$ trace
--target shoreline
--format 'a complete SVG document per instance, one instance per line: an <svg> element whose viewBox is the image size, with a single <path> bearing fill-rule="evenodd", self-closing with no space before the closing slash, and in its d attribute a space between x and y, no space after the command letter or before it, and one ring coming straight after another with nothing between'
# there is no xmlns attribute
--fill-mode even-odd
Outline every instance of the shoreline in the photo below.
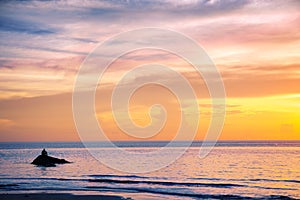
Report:
<svg viewBox="0 0 300 200"><path fill-rule="evenodd" d="M115 195L105 195L101 194L97 195L78 195L70 193L21 193L23 194L15 193L7 193L5 194L1 193L0 195L0 199L5 200L17 200L21 199L30 200L58 200L56 199L63 200L100 200L98 199L105 200L120 200L133 199L131 198L126 198L121 196Z"/></svg>

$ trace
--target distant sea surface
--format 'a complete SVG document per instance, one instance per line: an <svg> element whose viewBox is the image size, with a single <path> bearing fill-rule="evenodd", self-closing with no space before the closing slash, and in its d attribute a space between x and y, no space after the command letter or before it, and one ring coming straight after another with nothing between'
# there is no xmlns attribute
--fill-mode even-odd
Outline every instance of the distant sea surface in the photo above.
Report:
<svg viewBox="0 0 300 200"><path fill-rule="evenodd" d="M147 174L130 174L117 171L105 166L95 159L81 143L72 142L64 143L0 143L0 193L20 193L37 192L62 193L67 192L85 194L95 194L99 193L118 194L135 199L196 199L200 198L219 199L230 198L247 199L300 199L300 141L220 141L206 158L199 158L199 148L202 142L194 142L184 155L176 161L165 168ZM115 142L116 145L125 150L146 153L165 146L168 142ZM49 155L65 159L74 162L71 164L57 165L57 167L38 167L30 164L41 152L43 148L47 149ZM102 143L95 143L94 151L104 152L107 157L111 156L113 150ZM182 148L185 142L177 142L174 148ZM156 159L158 163L168 155L162 155ZM127 162L126 158L119 157L120 163Z"/></svg>

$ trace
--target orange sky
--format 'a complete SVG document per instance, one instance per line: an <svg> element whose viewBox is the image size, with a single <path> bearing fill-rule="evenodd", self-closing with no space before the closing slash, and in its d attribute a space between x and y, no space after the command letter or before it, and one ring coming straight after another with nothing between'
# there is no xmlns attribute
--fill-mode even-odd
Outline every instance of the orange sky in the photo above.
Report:
<svg viewBox="0 0 300 200"><path fill-rule="evenodd" d="M154 1L149 4L132 2L116 4L109 1L67 2L63 1L51 2L6 2L1 4L0 50L0 141L79 141L72 114L72 91L77 72L83 60L98 44L121 32L149 26L176 30L192 38L202 46L213 60L221 74L226 91L226 119L220 139L225 140L300 140L300 24L299 1L266 1L198 1L166 2ZM113 87L131 67L149 63L161 63L181 73L191 84L196 94L200 112L199 130L196 139L204 139L211 117L211 101L204 80L183 60L169 53L156 50L141 50L125 55L111 65L104 75L96 94L96 115L101 126L111 140L134 140L134 138L123 133L114 122L111 111L110 100ZM130 113L134 123L144 127L152 122L148 112L151 105L159 103L163 105L168 114L165 126L160 132L147 140L172 140L180 122L180 111L184 110L170 91L156 85L147 85L136 92L130 101ZM135 78L145 79L162 78L176 84L176 79L150 71Z"/></svg>

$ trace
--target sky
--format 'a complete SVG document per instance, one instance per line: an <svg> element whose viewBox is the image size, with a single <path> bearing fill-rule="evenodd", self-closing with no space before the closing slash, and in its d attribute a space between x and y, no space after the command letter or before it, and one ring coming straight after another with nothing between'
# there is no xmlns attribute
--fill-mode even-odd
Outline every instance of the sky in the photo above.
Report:
<svg viewBox="0 0 300 200"><path fill-rule="evenodd" d="M72 93L77 74L85 58L101 43L120 33L140 28L153 27L177 31L193 39L206 51L220 72L226 92L226 116L224 126L220 136L220 140L300 140L300 1L294 0L254 1L236 0L192 0L174 1L170 0L122 1L115 0L99 1L56 1L0 1L0 141L80 141L75 125L72 112ZM190 83L196 94L200 115L196 139L202 140L207 132L212 115L211 100L204 80L189 64L175 55L159 50L146 49L128 53L114 62L105 73L95 95L95 114L100 125L111 140L131 140L142 139L132 137L122 132L115 122L111 110L111 97L113 89L123 75L135 66L151 63L161 63L181 73ZM137 90L130 100L130 115L135 124L144 127L163 117L159 110L153 119L148 112L151 105L159 103L163 105L168 115L165 124L161 131L146 140L172 140L181 120L185 120L186 124L192 123L193 119L180 119L180 111L188 112L188 106L181 108L175 95L165 88L149 84ZM150 69L144 73L140 73L131 81L160 79L175 85L180 85L174 77ZM166 38L165 43L171 42Z"/></svg>

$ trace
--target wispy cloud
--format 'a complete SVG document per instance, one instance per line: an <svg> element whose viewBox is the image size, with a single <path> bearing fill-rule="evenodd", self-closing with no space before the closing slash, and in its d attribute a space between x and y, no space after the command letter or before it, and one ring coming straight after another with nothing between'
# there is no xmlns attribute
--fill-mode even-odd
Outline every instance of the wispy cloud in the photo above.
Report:
<svg viewBox="0 0 300 200"><path fill-rule="evenodd" d="M38 35L42 35L53 34L57 32L53 29L46 29L41 28L44 26L41 24L36 24L30 21L26 21L19 19L15 19L4 16L3 15L0 19L0 30L8 33L13 32L24 33Z"/></svg>
<svg viewBox="0 0 300 200"><path fill-rule="evenodd" d="M181 32L192 38L205 48L208 54L216 64L223 78L228 98L232 107L228 106L228 115L231 119L240 121L244 129L229 126L227 132L236 134L237 139L239 131L251 132L258 119L265 123L268 116L278 123L290 124L298 122L285 121L282 116L288 120L300 116L294 112L298 106L299 98L276 98L299 94L300 76L300 12L300 1L296 0L257 1L243 0L187 0L183 1L163 0L134 0L124 1L120 0L88 1L77 0L71 1L15 1L0 1L0 126L11 123L10 119L20 126L6 133L7 138L17 138L20 133L24 140L29 136L36 137L41 130L47 129L49 134L53 124L58 132L64 131L68 133L74 132L71 113L71 93L78 70L85 57L101 42L121 32L144 27L156 27L170 29ZM161 52L140 51L128 54L112 64L105 74L103 81L97 90L107 99L117 81L132 67L153 62L164 64L181 73L190 83L197 93L198 100L208 99L209 95L205 83L200 74L196 73L191 66L172 55ZM151 71L138 74L130 79L126 86L148 80L161 80L180 87L179 80L164 73ZM182 46L171 38L160 38L163 44L171 43ZM106 104L99 100L101 107L105 117L110 104ZM66 127L56 127L67 118ZM205 113L210 107L206 103L202 106ZM122 44L114 44L114 48L122 48ZM96 74L98 68L93 68L90 72ZM57 109L63 114L57 118ZM24 129L28 130L27 135L22 133ZM137 108L137 119L141 116ZM150 100L144 96L140 100ZM162 99L167 97L161 93ZM267 129L261 129L261 134ZM185 107L190 107L186 102Z"/></svg>

